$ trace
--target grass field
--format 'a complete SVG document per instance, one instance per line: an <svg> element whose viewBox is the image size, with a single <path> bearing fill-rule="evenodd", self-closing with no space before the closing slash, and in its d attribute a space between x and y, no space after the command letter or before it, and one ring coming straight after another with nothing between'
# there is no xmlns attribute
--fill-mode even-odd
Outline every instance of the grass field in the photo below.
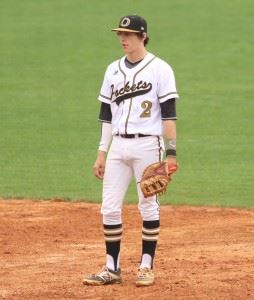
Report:
<svg viewBox="0 0 254 300"><path fill-rule="evenodd" d="M176 73L177 85L181 99L178 104L178 158L181 167L167 195L162 198L162 203L253 207L254 201L254 126L253 122L254 106L253 98L254 92L253 77L254 25L253 21L254 7L252 0L228 0L165 0L151 1L49 0L40 1L28 0L1 0L0 7L0 197L56 198L100 200L101 184L93 177L91 169L96 156L99 134L99 124L97 120L99 105L97 97L106 66L122 54L115 36L109 30L117 25L120 16L131 13L141 14L147 19L150 38L149 50L169 62ZM136 198L134 185L130 186L126 200L134 202Z"/></svg>

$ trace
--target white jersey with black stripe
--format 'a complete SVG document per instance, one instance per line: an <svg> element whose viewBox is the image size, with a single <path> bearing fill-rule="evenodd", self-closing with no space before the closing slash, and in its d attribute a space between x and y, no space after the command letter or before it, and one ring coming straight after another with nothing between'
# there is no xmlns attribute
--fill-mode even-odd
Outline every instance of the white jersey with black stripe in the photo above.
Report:
<svg viewBox="0 0 254 300"><path fill-rule="evenodd" d="M169 99L175 98L179 98L176 88L174 72L170 66L166 62L148 52L144 59L133 68L128 68L125 63L125 56L109 65L105 73L104 79L98 99L103 102L110 104L112 113L112 134L134 134L138 133L150 135L162 135L162 125L160 104Z"/></svg>

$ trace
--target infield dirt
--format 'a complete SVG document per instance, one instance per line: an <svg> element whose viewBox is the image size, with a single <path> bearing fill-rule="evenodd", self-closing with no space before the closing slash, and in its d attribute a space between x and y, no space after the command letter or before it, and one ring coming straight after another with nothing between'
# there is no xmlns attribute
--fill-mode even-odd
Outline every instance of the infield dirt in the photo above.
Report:
<svg viewBox="0 0 254 300"><path fill-rule="evenodd" d="M153 286L139 288L135 287L134 280L140 257L141 239L141 221L136 205L125 205L123 212L123 222L124 232L121 249L121 261L123 284L117 285L96 287L84 286L81 281L84 275L98 271L104 265L104 245L100 212L100 205L78 202L15 200L0 200L0 299L30 299L56 299L123 300L132 299L139 300L160 299L164 300L201 299L231 299L254 299L254 210L175 206L161 206L161 230L154 269L156 276L156 281Z"/></svg>

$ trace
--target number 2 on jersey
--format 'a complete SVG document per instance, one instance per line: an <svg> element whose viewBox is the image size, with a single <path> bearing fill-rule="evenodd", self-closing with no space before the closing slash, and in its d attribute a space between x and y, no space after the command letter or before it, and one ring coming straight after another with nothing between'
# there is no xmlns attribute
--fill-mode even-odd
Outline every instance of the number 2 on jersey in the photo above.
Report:
<svg viewBox="0 0 254 300"><path fill-rule="evenodd" d="M142 118L147 118L151 116L151 112L152 102L145 100L147 101L143 101L141 104L142 109L143 107L143 111L140 116Z"/></svg>

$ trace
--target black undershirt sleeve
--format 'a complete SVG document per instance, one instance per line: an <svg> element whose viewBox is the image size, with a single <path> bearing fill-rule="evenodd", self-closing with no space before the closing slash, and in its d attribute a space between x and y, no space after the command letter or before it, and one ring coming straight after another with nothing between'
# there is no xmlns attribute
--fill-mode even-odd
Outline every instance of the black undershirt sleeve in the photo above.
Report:
<svg viewBox="0 0 254 300"><path fill-rule="evenodd" d="M99 121L109 123L111 123L112 119L112 114L110 104L106 104L108 103L101 102L101 104L99 116Z"/></svg>
<svg viewBox="0 0 254 300"><path fill-rule="evenodd" d="M176 112L176 103L175 98L171 98L173 99L169 99L162 103L160 103L161 111L161 119L164 120L175 120L177 119Z"/></svg>

